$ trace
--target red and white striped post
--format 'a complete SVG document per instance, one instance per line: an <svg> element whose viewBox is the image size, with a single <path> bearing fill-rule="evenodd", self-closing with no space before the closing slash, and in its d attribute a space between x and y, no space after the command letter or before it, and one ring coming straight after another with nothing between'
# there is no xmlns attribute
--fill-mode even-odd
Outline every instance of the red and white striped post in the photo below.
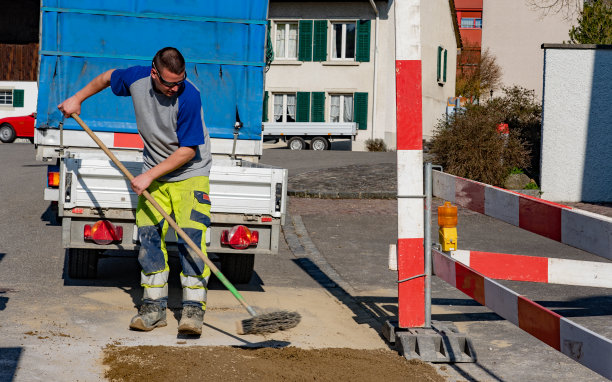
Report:
<svg viewBox="0 0 612 382"><path fill-rule="evenodd" d="M396 101L398 220L397 264L398 270L398 281L424 274L424 252L423 241L424 235L423 176L422 129L422 94L420 12L421 0L395 0L396 81ZM423 327L425 322L425 277L418 277L398 284L398 312L400 328Z"/></svg>

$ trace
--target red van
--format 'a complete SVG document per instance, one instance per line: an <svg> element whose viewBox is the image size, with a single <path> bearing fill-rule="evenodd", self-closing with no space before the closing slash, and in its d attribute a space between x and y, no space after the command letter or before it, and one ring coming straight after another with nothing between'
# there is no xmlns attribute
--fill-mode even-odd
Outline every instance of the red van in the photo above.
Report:
<svg viewBox="0 0 612 382"><path fill-rule="evenodd" d="M35 113L31 114L32 115L13 117L8 117L0 119L0 141L7 143L11 143L17 138L27 138L33 141L35 120Z"/></svg>

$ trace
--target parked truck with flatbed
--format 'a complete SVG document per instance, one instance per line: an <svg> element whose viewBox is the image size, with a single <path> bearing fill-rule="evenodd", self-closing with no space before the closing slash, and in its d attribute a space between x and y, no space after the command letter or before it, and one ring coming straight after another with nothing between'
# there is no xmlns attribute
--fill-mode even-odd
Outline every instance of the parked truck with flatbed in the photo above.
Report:
<svg viewBox="0 0 612 382"><path fill-rule="evenodd" d="M211 225L206 233L207 253L220 261L222 272L234 283L247 283L253 272L254 256L277 253L286 206L287 170L257 163L262 153L261 124L263 97L263 77L267 11L267 1L251 0L168 2L125 1L108 4L93 0L64 0L60 9L53 0L43 0L41 10L41 57L39 71L39 91L35 138L36 158L49 163L44 198L55 205L62 228L62 243L67 252L67 274L74 278L95 278L98 258L118 253L135 255L139 247L135 217L135 208L138 198L123 175L74 120L63 118L57 107L60 102L80 89L98 74L113 68L123 68L135 65L149 65L155 52L165 46L176 46L185 56L187 77L201 92L205 123L210 133L213 162L210 175ZM133 174L141 173L143 144L137 132L133 107L129 97L116 97L108 89L92 97L83 104L81 118ZM167 238L169 253L176 250L176 237L170 228Z"/></svg>

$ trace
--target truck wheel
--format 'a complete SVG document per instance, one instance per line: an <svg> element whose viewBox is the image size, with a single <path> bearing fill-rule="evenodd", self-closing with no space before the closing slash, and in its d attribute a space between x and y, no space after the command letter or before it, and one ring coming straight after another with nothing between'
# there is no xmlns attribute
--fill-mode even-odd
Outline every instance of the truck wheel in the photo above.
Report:
<svg viewBox="0 0 612 382"><path fill-rule="evenodd" d="M5 124L0 125L0 141L4 142L5 143L11 143L15 140L16 136L15 130L14 130L13 126L8 123L3 123Z"/></svg>
<svg viewBox="0 0 612 382"><path fill-rule="evenodd" d="M79 279L89 279L97 277L97 266L99 254L99 251L90 249L70 248L68 255L68 274L70 278Z"/></svg>
<svg viewBox="0 0 612 382"><path fill-rule="evenodd" d="M329 147L329 142L326 138L322 137L315 137L311 140L310 144L311 150L319 151L323 151L328 149Z"/></svg>
<svg viewBox="0 0 612 382"><path fill-rule="evenodd" d="M254 262L254 254L250 253L225 253L220 255L221 259L221 272L227 277L231 283L240 284L245 284L249 282L253 274Z"/></svg>
<svg viewBox="0 0 612 382"><path fill-rule="evenodd" d="M288 140L287 144L289 149L294 150L301 150L305 149L306 145L305 140L300 137L293 137Z"/></svg>

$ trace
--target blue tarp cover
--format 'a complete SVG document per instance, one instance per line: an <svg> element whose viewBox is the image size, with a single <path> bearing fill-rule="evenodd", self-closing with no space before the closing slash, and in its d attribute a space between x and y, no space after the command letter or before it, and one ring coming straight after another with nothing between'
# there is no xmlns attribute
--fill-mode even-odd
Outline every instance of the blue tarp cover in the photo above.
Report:
<svg viewBox="0 0 612 382"><path fill-rule="evenodd" d="M42 0L41 54L37 116L37 127L57 127L62 117L56 106L63 100L77 92L96 76L109 69L150 64L155 52L166 46L174 46L182 52L187 62L187 77L200 89L206 124L212 138L233 138L233 128L237 110L244 126L240 131L240 139L260 139L262 116L264 54L267 12L267 0L178 0L174 1L148 0ZM137 132L131 98L114 96L109 88L84 102L81 117L95 131ZM72 119L66 119L64 125L65 129L81 129Z"/></svg>

